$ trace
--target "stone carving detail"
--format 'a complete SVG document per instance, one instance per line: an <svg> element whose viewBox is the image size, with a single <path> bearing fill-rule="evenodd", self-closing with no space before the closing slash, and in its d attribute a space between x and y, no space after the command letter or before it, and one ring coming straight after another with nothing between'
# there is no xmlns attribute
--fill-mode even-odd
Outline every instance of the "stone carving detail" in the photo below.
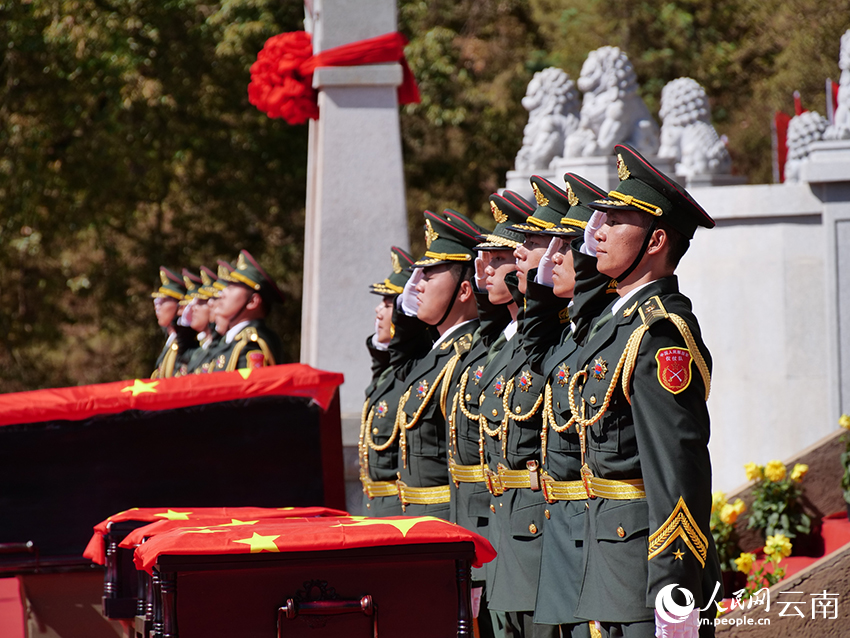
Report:
<svg viewBox="0 0 850 638"><path fill-rule="evenodd" d="M529 119L524 129L522 147L516 156L515 165L517 171L532 172L548 168L554 158L563 155L566 141L569 135L579 127L579 97L575 88L575 84L563 70L554 67L550 67L536 73L529 84L521 105L529 112Z"/></svg>
<svg viewBox="0 0 850 638"><path fill-rule="evenodd" d="M604 46L590 53L583 66L577 85L584 94L582 103L579 129L568 138L566 152L567 157L611 155L614 145L627 142L644 154L655 155L659 145L659 129L638 93L637 78L633 67L625 54L618 47Z"/></svg>
<svg viewBox="0 0 850 638"><path fill-rule="evenodd" d="M841 36L839 59L839 67L841 71L839 82L838 103L835 113L833 125L829 126L823 139L837 140L850 138L850 29Z"/></svg>
<svg viewBox="0 0 850 638"><path fill-rule="evenodd" d="M787 131L787 146L788 152L785 167L785 182L798 182L800 178L800 169L801 165L809 153L810 145L814 142L822 140L829 122L817 112L809 111L796 116L790 120Z"/></svg>
<svg viewBox="0 0 850 638"><path fill-rule="evenodd" d="M660 157L673 159L675 163L675 173L680 176L691 177L696 175L729 174L731 167L731 159L724 142L718 135L710 121L710 105L704 88L692 78L679 78L666 84L662 90L659 114L662 120L660 147L658 153Z"/></svg>

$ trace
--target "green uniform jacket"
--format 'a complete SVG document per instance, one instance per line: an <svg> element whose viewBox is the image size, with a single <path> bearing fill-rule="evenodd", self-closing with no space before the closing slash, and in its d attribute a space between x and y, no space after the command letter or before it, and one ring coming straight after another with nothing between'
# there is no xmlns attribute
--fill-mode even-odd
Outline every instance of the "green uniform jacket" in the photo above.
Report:
<svg viewBox="0 0 850 638"><path fill-rule="evenodd" d="M706 405L706 385L697 362L710 371L711 362L688 299L679 293L677 279L673 275L656 281L639 290L607 323L603 313L598 331L590 336L578 356L575 368L587 371L587 379L577 392L585 403L589 421L605 410L598 422L588 425L586 462L595 477L612 480L644 479L646 497L631 500L591 499L584 518L584 578L575 615L580 618L623 623L653 620L656 596L664 586L675 584L692 592L697 608L707 607L720 576L719 563L709 526L711 503L711 467L708 449L709 417ZM627 364L616 380L614 374L631 335L644 324L648 326L640 341L632 370ZM678 315L688 330L680 329L664 313ZM607 406L605 397L613 378L616 384ZM627 396L623 388L623 375L628 380Z"/></svg>
<svg viewBox="0 0 850 638"><path fill-rule="evenodd" d="M402 379L403 395L399 403L399 416L405 423L400 426L400 461L399 476L405 484L412 487L448 486L447 439L448 390L455 387L464 368L463 359L471 347L473 335L480 325L476 318L464 324L452 332L450 336L417 361L413 360L398 368L397 378ZM432 515L450 520L450 503L435 504L410 504L406 506L406 516ZM412 328L421 330L424 324L415 317L408 317L398 310L394 314L395 338L410 334ZM397 360L394 352L390 360Z"/></svg>
<svg viewBox="0 0 850 638"><path fill-rule="evenodd" d="M169 345L168 340L157 358L155 369L150 378L169 378L173 376L177 365L177 361L179 346L176 335Z"/></svg>
<svg viewBox="0 0 850 638"><path fill-rule="evenodd" d="M187 374L198 374L207 372L209 365L204 368L204 364L209 362L212 358L211 353L215 351L221 341L221 335L213 330L211 337L205 337L204 341L199 347L192 350L189 360L186 366L187 370ZM209 344L204 347L204 343Z"/></svg>
<svg viewBox="0 0 850 638"><path fill-rule="evenodd" d="M405 389L402 384L392 373L389 350L382 351L373 347L371 335L365 342L372 358L372 380L366 390L366 398L361 418L359 453L361 474L374 481L396 482L397 477L399 444L398 430L394 427L399 400ZM403 514L398 495L369 497L364 488L364 513L369 516L399 516ZM428 332L421 330L419 347L410 352L424 355L430 348L432 341Z"/></svg>
<svg viewBox="0 0 850 638"><path fill-rule="evenodd" d="M245 327L238 333L229 344L223 338L215 352L215 356L210 366L209 372L231 371L244 368L274 365L282 362L282 345L277 334L267 327L264 321L259 319L249 321ZM250 357L251 353L259 353Z"/></svg>

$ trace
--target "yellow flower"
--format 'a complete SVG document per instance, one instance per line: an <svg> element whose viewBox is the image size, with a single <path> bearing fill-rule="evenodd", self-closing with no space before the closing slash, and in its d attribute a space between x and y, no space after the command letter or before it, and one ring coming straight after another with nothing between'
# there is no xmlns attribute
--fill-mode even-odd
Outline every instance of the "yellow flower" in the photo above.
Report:
<svg viewBox="0 0 850 638"><path fill-rule="evenodd" d="M793 468L790 476L793 481L797 482L801 481L807 473L809 468L807 464L801 464L797 463Z"/></svg>
<svg viewBox="0 0 850 638"><path fill-rule="evenodd" d="M839 424L842 428L850 430L850 415L845 414L841 414L843 415L839 418Z"/></svg>
<svg viewBox="0 0 850 638"><path fill-rule="evenodd" d="M763 478L763 472L764 468L758 465L753 462L748 462L744 467L746 475L747 480L758 480Z"/></svg>
<svg viewBox="0 0 850 638"><path fill-rule="evenodd" d="M764 474L767 479L773 482L777 482L783 480L786 475L786 469L784 464L781 461L773 460L768 462L764 468Z"/></svg>
<svg viewBox="0 0 850 638"><path fill-rule="evenodd" d="M712 503L711 512L713 513L724 506L726 503L725 493L721 491L717 491L712 493Z"/></svg>
<svg viewBox="0 0 850 638"><path fill-rule="evenodd" d="M738 517L739 513L733 505L727 503L721 507L719 516L722 522L726 524L731 525L735 523Z"/></svg>
<svg viewBox="0 0 850 638"><path fill-rule="evenodd" d="M739 557L734 561L736 565L737 571L745 573L749 573L756 558L756 555L752 553L741 553Z"/></svg>
<svg viewBox="0 0 850 638"><path fill-rule="evenodd" d="M790 556L792 549L791 541L783 534L779 533L772 536L767 536L764 552L766 556L772 556L775 554L782 558Z"/></svg>
<svg viewBox="0 0 850 638"><path fill-rule="evenodd" d="M732 505L738 515L739 515L746 511L746 505L742 499L738 498Z"/></svg>

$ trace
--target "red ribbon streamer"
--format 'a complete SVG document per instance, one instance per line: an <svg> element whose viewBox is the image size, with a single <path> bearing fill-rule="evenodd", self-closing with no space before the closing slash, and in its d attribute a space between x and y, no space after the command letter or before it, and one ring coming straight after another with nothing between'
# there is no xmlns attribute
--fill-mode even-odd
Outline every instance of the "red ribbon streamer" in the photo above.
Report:
<svg viewBox="0 0 850 638"><path fill-rule="evenodd" d="M308 119L318 119L317 93L312 86L312 77L316 68L325 67L353 66L393 62L401 63L403 71L403 81L398 90L399 104L418 103L420 99L418 87L404 55L404 47L407 43L406 37L397 32L391 33L329 49L313 56L311 34L302 31L279 34L269 39L259 53L256 61L251 67L251 81L248 87L249 102L273 118L282 118L291 124L302 124Z"/></svg>

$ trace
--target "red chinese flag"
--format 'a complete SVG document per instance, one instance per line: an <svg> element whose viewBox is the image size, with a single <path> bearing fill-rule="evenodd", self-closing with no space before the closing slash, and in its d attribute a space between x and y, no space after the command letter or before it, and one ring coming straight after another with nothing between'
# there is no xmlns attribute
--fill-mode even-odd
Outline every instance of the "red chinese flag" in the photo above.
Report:
<svg viewBox="0 0 850 638"><path fill-rule="evenodd" d="M150 572L160 555L215 555L337 550L357 548L440 543L473 542L475 549L474 567L479 567L495 558L496 552L486 539L455 524L433 517L399 517L377 518L355 517L323 517L262 521L253 525L227 526L209 526L202 529L179 528L157 535L138 547L135 552L134 560L138 569Z"/></svg>

